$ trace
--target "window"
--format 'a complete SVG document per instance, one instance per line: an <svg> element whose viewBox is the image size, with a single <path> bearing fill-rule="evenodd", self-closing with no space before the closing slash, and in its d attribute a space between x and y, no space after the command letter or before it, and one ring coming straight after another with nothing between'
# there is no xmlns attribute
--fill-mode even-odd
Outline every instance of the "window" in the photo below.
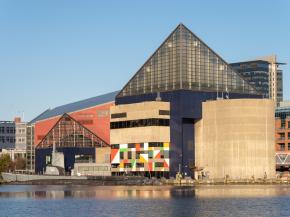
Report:
<svg viewBox="0 0 290 217"><path fill-rule="evenodd" d="M151 159L153 158L153 151L149 150L148 153L148 158Z"/></svg>
<svg viewBox="0 0 290 217"><path fill-rule="evenodd" d="M128 159L132 159L132 152L130 150L128 153Z"/></svg>
<svg viewBox="0 0 290 217"><path fill-rule="evenodd" d="M127 117L127 113L114 113L116 114L111 114L111 118L113 119L118 118L126 118Z"/></svg>
<svg viewBox="0 0 290 217"><path fill-rule="evenodd" d="M168 110L159 110L159 115L170 115L170 111Z"/></svg>
<svg viewBox="0 0 290 217"><path fill-rule="evenodd" d="M150 142L149 145L149 147L163 147L163 143L161 142Z"/></svg>
<svg viewBox="0 0 290 217"><path fill-rule="evenodd" d="M124 158L124 152L120 152L120 159L123 160Z"/></svg>
<svg viewBox="0 0 290 217"><path fill-rule="evenodd" d="M112 144L111 147L113 149L119 149L119 144Z"/></svg>
<svg viewBox="0 0 290 217"><path fill-rule="evenodd" d="M290 132L288 132L288 139L290 139Z"/></svg>
<svg viewBox="0 0 290 217"><path fill-rule="evenodd" d="M288 129L290 129L290 121L288 121Z"/></svg>
<svg viewBox="0 0 290 217"><path fill-rule="evenodd" d="M129 143L128 146L128 148L135 148L135 144L133 143Z"/></svg>
<svg viewBox="0 0 290 217"><path fill-rule="evenodd" d="M281 144L279 145L280 147L280 151L285 151L285 144Z"/></svg>
<svg viewBox="0 0 290 217"><path fill-rule="evenodd" d="M283 140L285 139L285 133L279 133L280 138L278 139Z"/></svg>
<svg viewBox="0 0 290 217"><path fill-rule="evenodd" d="M164 167L164 163L162 162L155 162L155 167Z"/></svg>
<svg viewBox="0 0 290 217"><path fill-rule="evenodd" d="M135 120L125 121L111 122L110 124L110 128L113 129L128 128L139 127L156 126L169 126L169 119L159 119L154 118L150 119L143 119Z"/></svg>
<svg viewBox="0 0 290 217"><path fill-rule="evenodd" d="M124 166L126 168L131 168L132 167L131 163L125 163Z"/></svg>
<svg viewBox="0 0 290 217"><path fill-rule="evenodd" d="M144 167L144 163L136 163L136 167L139 168L143 168Z"/></svg>
<svg viewBox="0 0 290 217"><path fill-rule="evenodd" d="M79 155L75 155L75 163L92 163L94 160L94 156L92 155L88 155L83 154Z"/></svg>
<svg viewBox="0 0 290 217"><path fill-rule="evenodd" d="M290 150L290 143L288 143L288 150Z"/></svg>
<svg viewBox="0 0 290 217"><path fill-rule="evenodd" d="M285 119L281 119L281 128L285 128ZM289 126L289 125L288 124L288 126Z"/></svg>

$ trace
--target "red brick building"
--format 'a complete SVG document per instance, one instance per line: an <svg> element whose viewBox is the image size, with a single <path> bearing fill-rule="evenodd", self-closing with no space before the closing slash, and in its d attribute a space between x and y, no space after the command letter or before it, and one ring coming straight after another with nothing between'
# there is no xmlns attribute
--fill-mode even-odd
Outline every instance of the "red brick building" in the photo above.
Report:
<svg viewBox="0 0 290 217"><path fill-rule="evenodd" d="M289 171L290 159L290 102L284 102L280 103L280 107L277 108L275 114L276 119L275 126L276 130L275 135L276 141L275 145L276 149L276 167L278 171Z"/></svg>

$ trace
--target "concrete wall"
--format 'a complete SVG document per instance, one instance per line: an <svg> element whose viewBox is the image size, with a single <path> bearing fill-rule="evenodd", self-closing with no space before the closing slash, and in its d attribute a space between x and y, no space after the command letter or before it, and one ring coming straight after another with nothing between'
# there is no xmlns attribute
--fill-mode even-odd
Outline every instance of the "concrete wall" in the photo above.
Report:
<svg viewBox="0 0 290 217"><path fill-rule="evenodd" d="M106 163L110 164L110 157L111 151L111 147L102 147L100 148L96 148L95 154L96 152L95 163L98 164L106 164Z"/></svg>
<svg viewBox="0 0 290 217"><path fill-rule="evenodd" d="M111 176L111 164L109 163L75 163L74 166L73 174L71 175L80 176Z"/></svg>
<svg viewBox="0 0 290 217"><path fill-rule="evenodd" d="M20 123L15 123L15 148L21 150L26 150L27 139L26 132L26 125L28 125L24 122L18 122Z"/></svg>
<svg viewBox="0 0 290 217"><path fill-rule="evenodd" d="M148 142L170 142L170 130L169 126L152 126L148 127L137 127L131 128L111 129L110 134L110 140L111 144L133 143ZM170 110L170 103L166 102L161 102L154 101L150 102L147 102L131 104L114 106L111 107L111 114L122 113L126 112L127 116L123 118L111 118L111 122L144 119L157 118L170 119L170 115L159 115L159 110Z"/></svg>
<svg viewBox="0 0 290 217"><path fill-rule="evenodd" d="M268 178L275 177L275 141L274 134L275 130L274 109L274 101L267 99L233 99L229 100L223 100L202 102L202 119L195 124L195 152L196 158L195 165L205 173L207 174L208 178L216 179L217 178L223 178L227 175L233 179L241 179L254 177L257 178L263 178L266 172Z"/></svg>

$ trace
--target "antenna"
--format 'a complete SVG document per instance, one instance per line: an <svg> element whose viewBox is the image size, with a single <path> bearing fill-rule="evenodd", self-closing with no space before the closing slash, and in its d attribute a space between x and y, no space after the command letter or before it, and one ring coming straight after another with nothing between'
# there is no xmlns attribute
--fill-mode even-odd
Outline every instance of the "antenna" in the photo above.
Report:
<svg viewBox="0 0 290 217"><path fill-rule="evenodd" d="M161 101L161 98L159 90L157 93L157 96L155 100L157 101Z"/></svg>

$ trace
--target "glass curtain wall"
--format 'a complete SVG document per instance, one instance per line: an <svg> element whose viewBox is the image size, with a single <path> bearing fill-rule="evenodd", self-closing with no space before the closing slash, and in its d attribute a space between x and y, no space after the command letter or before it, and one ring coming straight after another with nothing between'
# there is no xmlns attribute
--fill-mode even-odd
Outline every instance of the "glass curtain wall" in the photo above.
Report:
<svg viewBox="0 0 290 217"><path fill-rule="evenodd" d="M136 95L150 93L168 91L182 89L197 91L204 91L229 92L253 94L260 94L246 81L228 64L188 29L184 25L180 24L169 36L151 57L146 62L120 92L117 97Z"/></svg>

